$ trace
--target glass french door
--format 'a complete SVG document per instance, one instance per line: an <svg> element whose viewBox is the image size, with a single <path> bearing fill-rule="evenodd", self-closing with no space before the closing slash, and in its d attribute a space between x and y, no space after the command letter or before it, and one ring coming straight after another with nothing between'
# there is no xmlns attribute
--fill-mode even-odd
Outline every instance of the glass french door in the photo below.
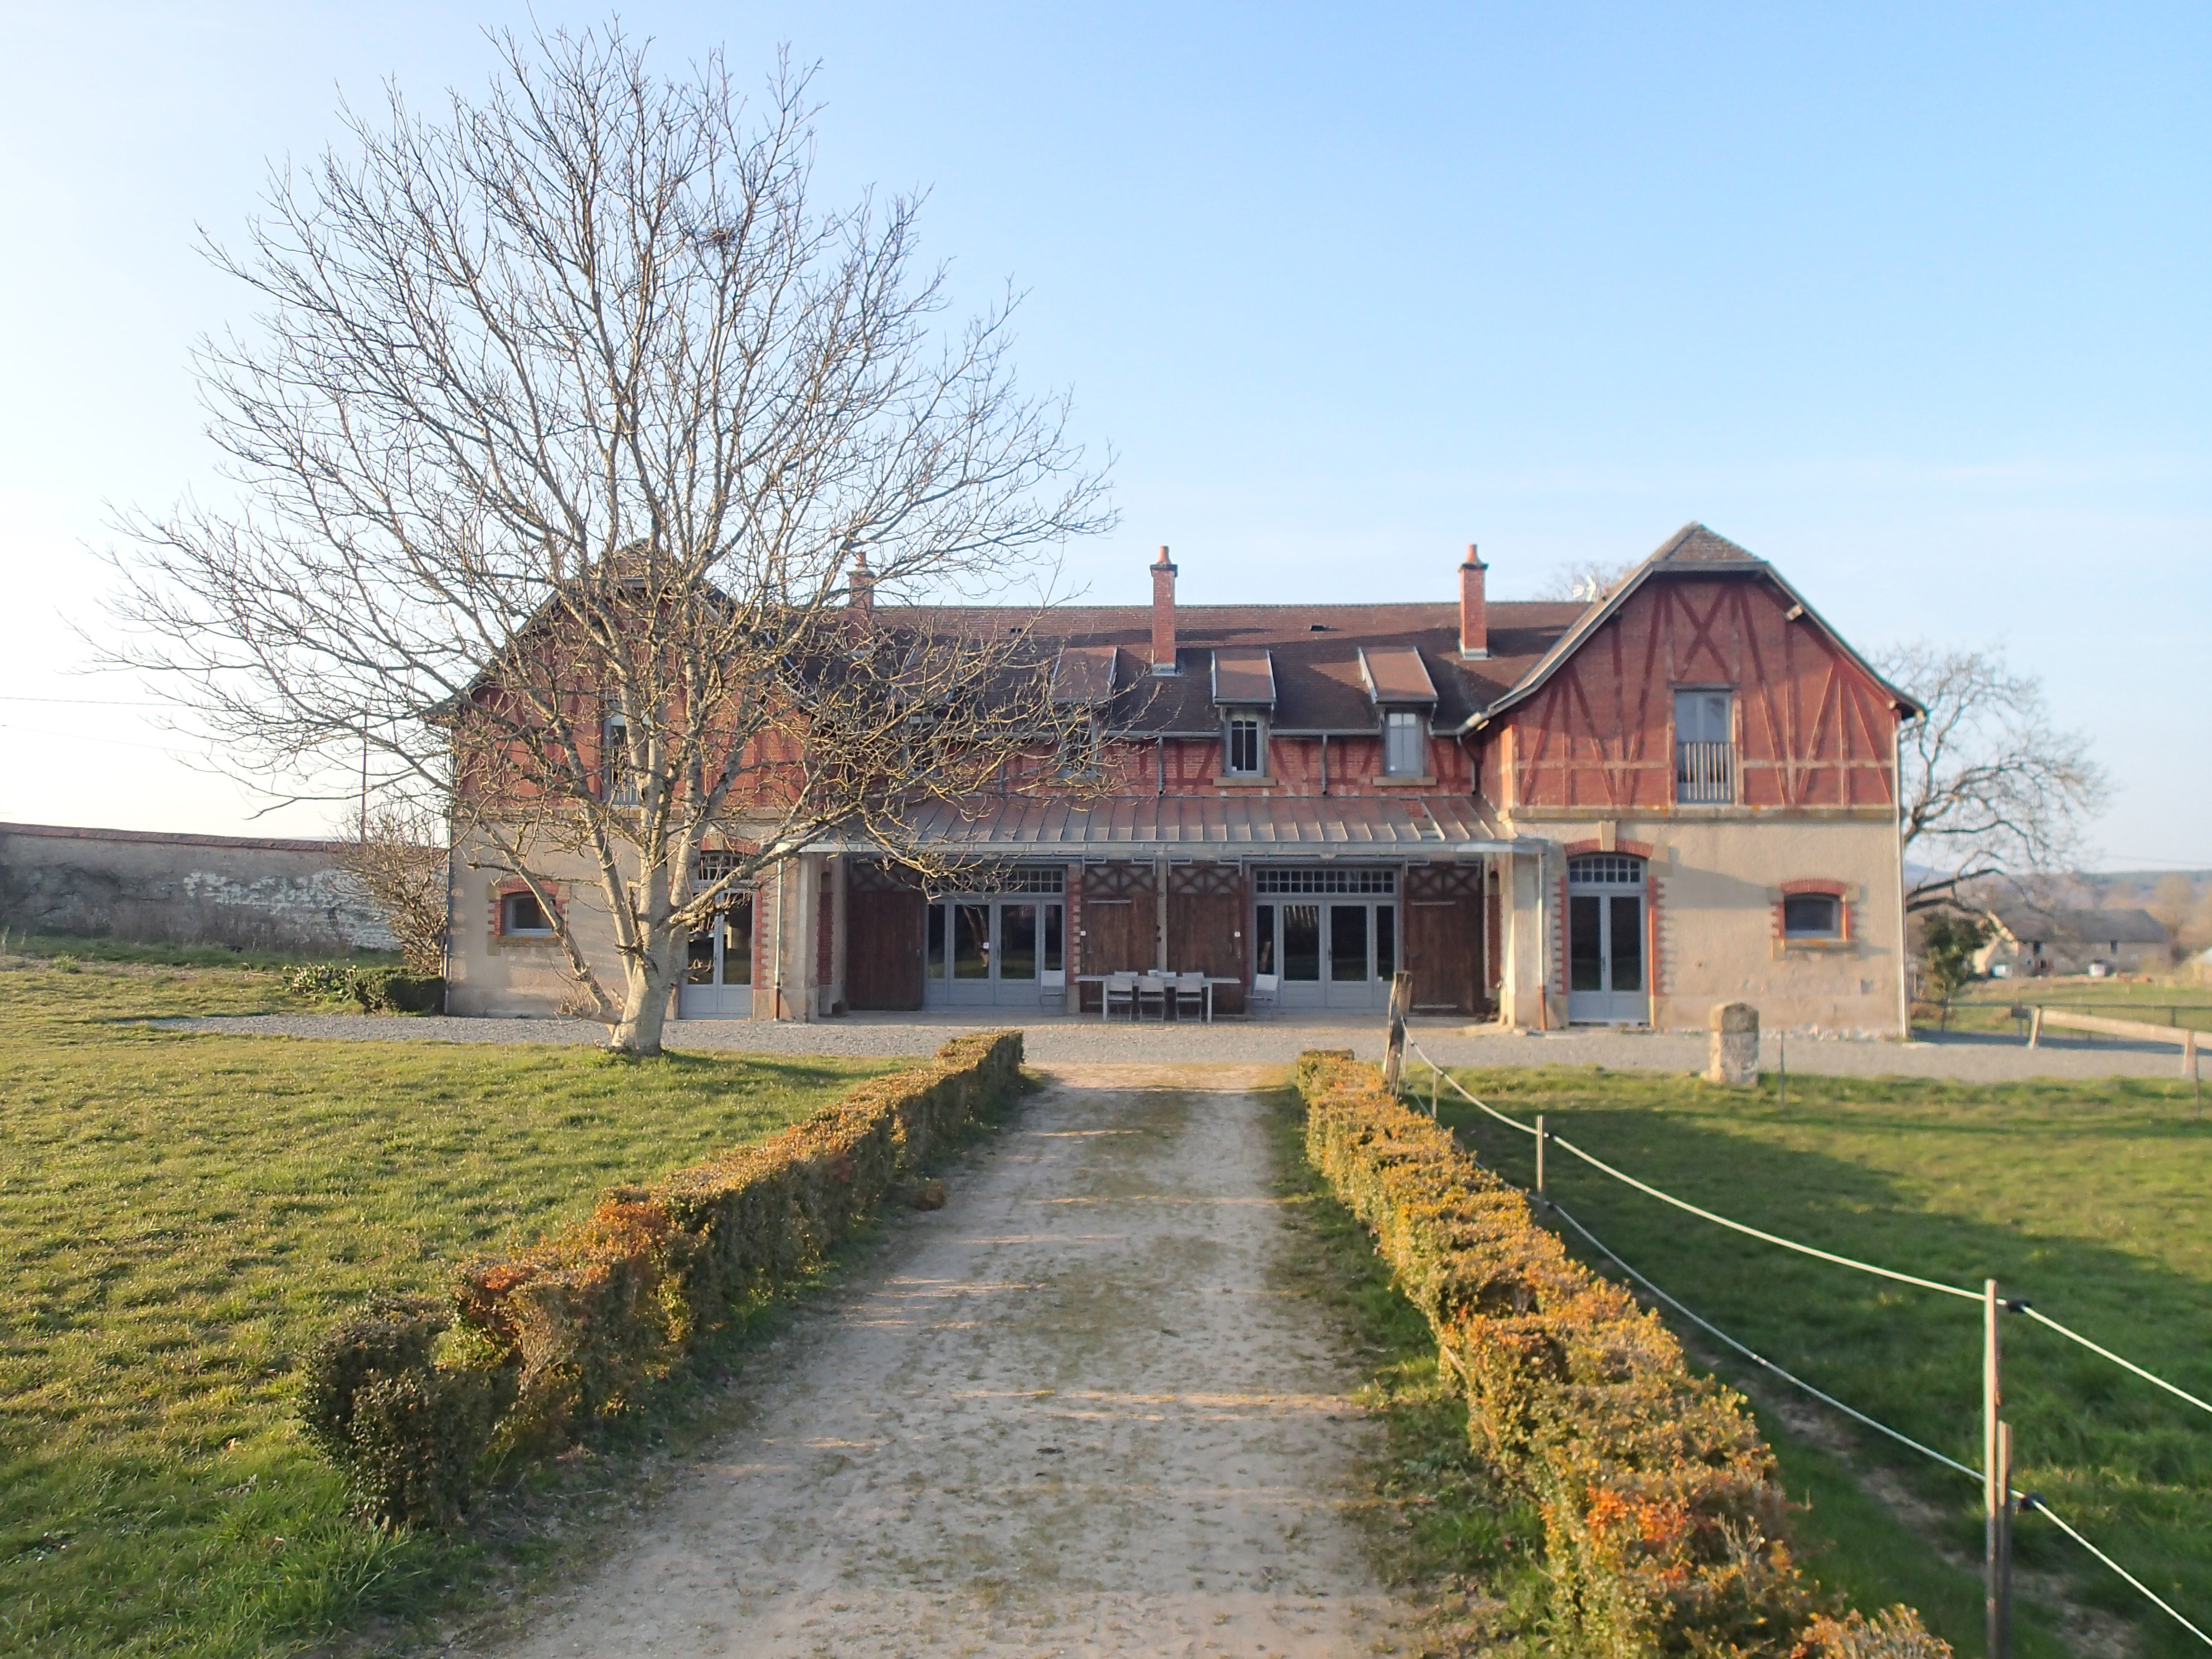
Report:
<svg viewBox="0 0 2212 1659"><path fill-rule="evenodd" d="M1598 854L1570 860L1567 894L1567 958L1570 1021L1586 1023L1647 1024L1650 1015L1645 915L1645 867L1644 860L1620 854Z"/></svg>
<svg viewBox="0 0 2212 1659"><path fill-rule="evenodd" d="M752 949L752 902L748 894L716 915L708 927L689 940L684 980L678 988L678 1017L684 1019L748 1018L751 1012Z"/></svg>
<svg viewBox="0 0 2212 1659"><path fill-rule="evenodd" d="M1278 1002L1285 1006L1367 1009L1387 1006L1390 979L1397 966L1396 908L1393 899L1330 897L1327 899L1261 901L1255 905L1255 972L1278 974Z"/></svg>
<svg viewBox="0 0 2212 1659"><path fill-rule="evenodd" d="M956 896L933 901L928 908L925 952L925 1007L1038 1006L1043 998L1065 989L1065 902L1061 898L1018 895L999 896Z"/></svg>

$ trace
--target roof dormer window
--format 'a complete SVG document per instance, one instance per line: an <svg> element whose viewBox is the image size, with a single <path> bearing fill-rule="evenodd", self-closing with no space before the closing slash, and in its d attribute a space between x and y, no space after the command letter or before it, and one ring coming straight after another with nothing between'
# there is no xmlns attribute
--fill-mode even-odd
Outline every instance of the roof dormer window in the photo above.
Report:
<svg viewBox="0 0 2212 1659"><path fill-rule="evenodd" d="M1266 723L1263 717L1255 711L1231 713L1225 722L1224 773L1233 776L1264 776L1267 771Z"/></svg>
<svg viewBox="0 0 2212 1659"><path fill-rule="evenodd" d="M1390 709L1383 716L1384 772L1388 777L1417 777L1427 775L1427 744L1422 715L1413 710Z"/></svg>

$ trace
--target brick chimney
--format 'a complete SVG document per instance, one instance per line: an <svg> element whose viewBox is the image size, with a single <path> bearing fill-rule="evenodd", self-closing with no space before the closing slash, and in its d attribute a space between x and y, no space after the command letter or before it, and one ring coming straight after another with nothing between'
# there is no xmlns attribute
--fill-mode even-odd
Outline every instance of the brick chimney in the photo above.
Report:
<svg viewBox="0 0 2212 1659"><path fill-rule="evenodd" d="M1175 583L1178 568L1170 561L1168 546L1160 547L1158 560L1150 567L1153 583L1152 636L1152 672L1164 675L1176 673L1176 653L1175 613Z"/></svg>
<svg viewBox="0 0 2212 1659"><path fill-rule="evenodd" d="M1460 653L1463 658L1480 659L1489 657L1489 651L1485 585L1486 566L1479 560L1476 545L1470 544L1460 571Z"/></svg>
<svg viewBox="0 0 2212 1659"><path fill-rule="evenodd" d="M864 550L855 548L853 565L848 574L848 609L859 618L865 618L872 612L874 582L874 575L867 564Z"/></svg>

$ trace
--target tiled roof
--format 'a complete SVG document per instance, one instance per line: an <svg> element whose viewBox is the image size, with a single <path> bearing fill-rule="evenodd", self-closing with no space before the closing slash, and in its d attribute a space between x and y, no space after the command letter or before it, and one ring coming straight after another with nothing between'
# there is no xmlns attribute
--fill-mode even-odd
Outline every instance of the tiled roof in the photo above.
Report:
<svg viewBox="0 0 2212 1659"><path fill-rule="evenodd" d="M1385 645L1359 649L1363 674L1373 702L1378 705L1433 705L1437 700L1437 690L1418 650L1409 646Z"/></svg>
<svg viewBox="0 0 2212 1659"><path fill-rule="evenodd" d="M2170 930L2142 908L2097 909L2041 909L2006 907L1995 913L2003 927L2017 941L2062 941L2083 944L2166 944L2172 939Z"/></svg>
<svg viewBox="0 0 2212 1659"><path fill-rule="evenodd" d="M1434 692L1432 729L1450 732L1513 688L1588 607L1580 603L1494 601L1488 605L1490 657L1468 660L1459 656L1457 604L1177 605L1177 673L1156 675L1150 667L1150 606L1054 606L1042 611L959 611L962 626L1024 630L1039 651L1059 654L1054 690L1065 701L1091 700L1076 688L1096 685L1108 647L1119 664L1108 724L1141 737L1164 734L1216 735L1219 727L1212 684L1216 653L1249 659L1265 652L1273 684L1273 728L1280 734L1376 732L1381 718L1359 657L1389 653L1409 672L1417 665ZM890 626L927 625L928 613L878 605L878 622Z"/></svg>
<svg viewBox="0 0 2212 1659"><path fill-rule="evenodd" d="M1909 714L1920 713L1919 705L1909 696L1887 684L1769 563L1699 523L1685 525L1553 638L1515 683L1474 714L1495 714L1533 696L1590 635L1613 617L1645 583L1657 574L1676 570L1686 574L1729 574L1765 576L1782 589L1814 624L1856 662Z"/></svg>
<svg viewBox="0 0 2212 1659"><path fill-rule="evenodd" d="M1504 846L1463 795L1397 795L1388 797L1113 797L1083 804L1008 797L924 808L913 824L922 840L939 846L966 846L1002 855L1027 853L1075 856L1148 856L1206 851L1219 855L1314 856L1366 852L1393 854L1503 850ZM871 848L855 842L819 850L866 852Z"/></svg>
<svg viewBox="0 0 2212 1659"><path fill-rule="evenodd" d="M1213 700L1216 703L1255 704L1272 707L1276 702L1276 688L1269 652L1263 650L1217 650L1212 653L1212 677Z"/></svg>

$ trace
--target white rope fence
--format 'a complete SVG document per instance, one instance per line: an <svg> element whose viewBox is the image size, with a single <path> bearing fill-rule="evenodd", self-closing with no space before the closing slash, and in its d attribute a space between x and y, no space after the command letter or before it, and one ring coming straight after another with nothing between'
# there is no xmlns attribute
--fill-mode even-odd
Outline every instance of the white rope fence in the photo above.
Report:
<svg viewBox="0 0 2212 1659"><path fill-rule="evenodd" d="M1502 1125L1560 1147L1604 1174L1645 1194L1709 1222L1786 1249L1863 1273L1949 1295L1982 1301L1984 1294L1826 1251L1734 1220L1656 1188L1597 1158L1562 1137L1501 1113L1474 1095L1414 1044L1407 1044L1414 1054L1464 1100ZM1984 1474L1905 1435L1807 1382L1705 1319L1620 1257L1561 1206L1544 1197L1546 1206L1655 1297L1730 1348L1792 1386L1884 1437L1979 1483ZM2039 1494L2012 1492L2022 1512L2038 1513L2207 1646L2212 1646L2212 1638L2057 1515ZM2043 1315L2024 1300L2008 1300L2004 1304L2203 1411L2212 1412L2211 1404Z"/></svg>

